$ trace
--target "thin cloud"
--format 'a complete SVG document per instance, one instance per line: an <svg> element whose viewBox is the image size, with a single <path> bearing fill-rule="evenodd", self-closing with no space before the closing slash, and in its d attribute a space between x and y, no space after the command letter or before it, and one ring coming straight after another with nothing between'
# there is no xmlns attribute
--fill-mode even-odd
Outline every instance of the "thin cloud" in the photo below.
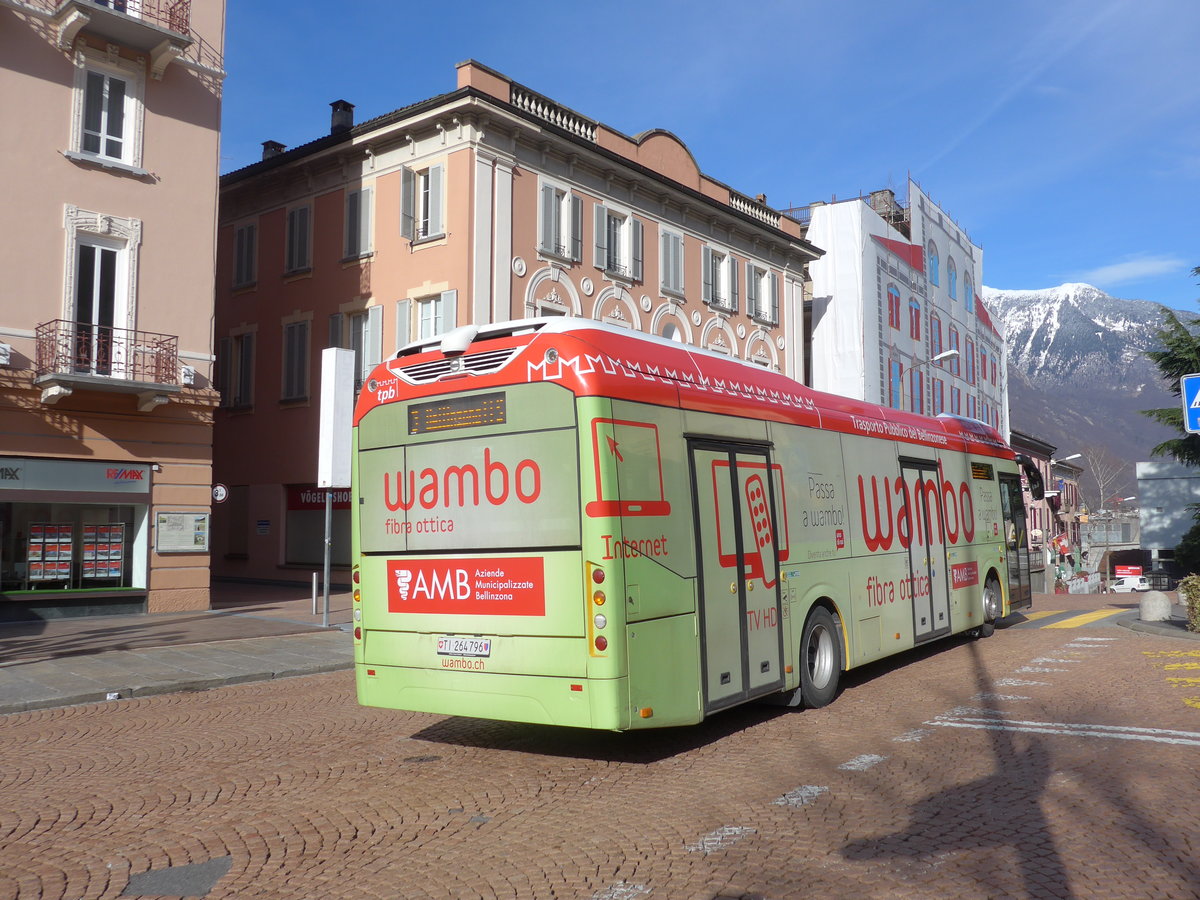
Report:
<svg viewBox="0 0 1200 900"><path fill-rule="evenodd" d="M1099 267L1079 274L1078 280L1099 286L1113 285L1180 271L1187 267L1186 261L1176 257L1164 256L1144 257Z"/></svg>

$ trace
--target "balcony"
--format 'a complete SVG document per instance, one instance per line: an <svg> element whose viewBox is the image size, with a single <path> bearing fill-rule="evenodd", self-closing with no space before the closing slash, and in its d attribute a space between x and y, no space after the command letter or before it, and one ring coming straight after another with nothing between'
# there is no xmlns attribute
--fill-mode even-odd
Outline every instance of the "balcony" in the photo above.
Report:
<svg viewBox="0 0 1200 900"><path fill-rule="evenodd" d="M61 48L70 49L80 31L92 34L105 40L150 55L151 75L158 80L172 61L209 75L224 77L223 61L217 49L191 30L191 0L0 0L0 5L13 7L42 19L53 27L54 37Z"/></svg>
<svg viewBox="0 0 1200 900"><path fill-rule="evenodd" d="M38 325L35 333L36 347L34 384L42 389L42 403L52 404L78 390L137 394L139 410L148 412L182 391L177 336L101 326L59 319Z"/></svg>

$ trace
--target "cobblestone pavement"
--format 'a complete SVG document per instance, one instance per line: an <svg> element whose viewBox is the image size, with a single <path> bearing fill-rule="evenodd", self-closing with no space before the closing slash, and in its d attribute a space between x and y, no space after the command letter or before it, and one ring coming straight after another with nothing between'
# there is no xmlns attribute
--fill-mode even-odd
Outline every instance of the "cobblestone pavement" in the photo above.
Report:
<svg viewBox="0 0 1200 900"><path fill-rule="evenodd" d="M955 640L852 674L843 694L827 709L803 712L761 707L732 710L694 728L619 736L358 708L348 672L0 716L0 898L106 898L184 894L214 898L665 898L1200 897L1200 707L1199 684L1188 682L1200 643L1133 632L1101 622L1083 628L1009 628L984 641Z"/></svg>

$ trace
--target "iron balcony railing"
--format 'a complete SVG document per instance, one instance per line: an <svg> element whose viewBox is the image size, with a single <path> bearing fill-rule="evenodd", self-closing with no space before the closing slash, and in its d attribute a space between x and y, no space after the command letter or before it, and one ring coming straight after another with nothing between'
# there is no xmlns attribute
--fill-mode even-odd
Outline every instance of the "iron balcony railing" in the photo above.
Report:
<svg viewBox="0 0 1200 900"><path fill-rule="evenodd" d="M36 344L35 372L38 378L53 377L90 376L139 383L159 385L179 385L181 381L177 336L58 319L38 325L35 332Z"/></svg>

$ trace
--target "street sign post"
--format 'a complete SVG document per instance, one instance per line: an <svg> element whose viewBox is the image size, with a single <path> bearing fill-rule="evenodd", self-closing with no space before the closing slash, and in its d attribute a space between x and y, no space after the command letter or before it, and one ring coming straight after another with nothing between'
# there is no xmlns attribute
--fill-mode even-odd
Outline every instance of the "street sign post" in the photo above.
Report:
<svg viewBox="0 0 1200 900"><path fill-rule="evenodd" d="M1183 410L1185 430L1190 433L1200 433L1200 374L1189 374L1180 377L1180 392Z"/></svg>

